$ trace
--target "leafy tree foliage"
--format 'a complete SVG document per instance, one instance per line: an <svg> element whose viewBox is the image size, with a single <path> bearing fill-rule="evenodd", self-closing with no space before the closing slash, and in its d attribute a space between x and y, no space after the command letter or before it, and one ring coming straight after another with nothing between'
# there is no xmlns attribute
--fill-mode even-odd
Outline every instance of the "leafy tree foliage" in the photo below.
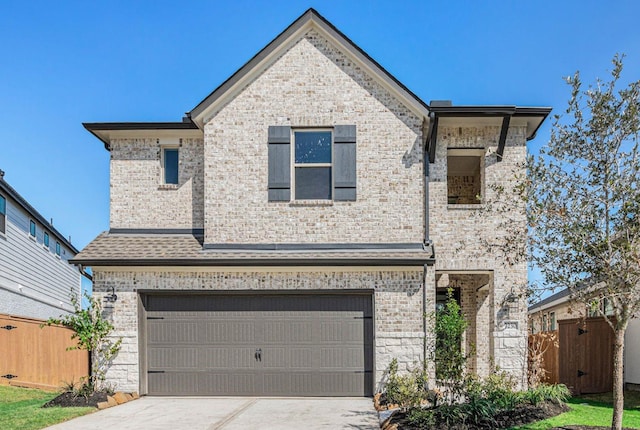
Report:
<svg viewBox="0 0 640 430"><path fill-rule="evenodd" d="M572 299L585 304L594 305L605 299L611 305L612 315L608 315L602 306L592 306L594 310L606 319L615 334L614 361L614 413L611 427L621 429L623 406L623 365L624 335L630 320L640 309L640 158L639 149L640 115L640 81L632 82L622 89L617 88L623 68L623 56L615 55L610 81L597 80L594 85L584 87L579 72L566 79L572 93L563 115L555 115L550 143L541 150L540 156L529 159L528 213L531 232L532 259L543 272L546 288L570 288Z"/></svg>
<svg viewBox="0 0 640 430"><path fill-rule="evenodd" d="M462 388L467 358L466 354L462 349L462 336L467 327L467 323L459 305L453 296L453 291L449 288L447 300L443 308L436 310L435 319L435 356L436 378L440 384L447 388L448 393L451 397L455 397Z"/></svg>
<svg viewBox="0 0 640 430"><path fill-rule="evenodd" d="M91 359L91 374L86 384L88 389L97 391L103 388L107 367L120 350L122 338L115 340L110 336L114 328L110 322L102 317L102 310L98 300L86 293L85 296L89 304L87 308L83 309L78 298L72 292L71 301L74 308L74 313L65 315L58 318L50 318L45 324L50 325L61 325L75 331L71 338L77 340L77 346L69 347L70 350L79 349L89 351Z"/></svg>

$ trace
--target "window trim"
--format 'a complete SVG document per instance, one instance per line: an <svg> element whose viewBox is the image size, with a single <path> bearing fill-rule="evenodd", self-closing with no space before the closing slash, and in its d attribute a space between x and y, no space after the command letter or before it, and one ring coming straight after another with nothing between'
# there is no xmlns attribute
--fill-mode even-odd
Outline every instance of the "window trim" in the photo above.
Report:
<svg viewBox="0 0 640 430"><path fill-rule="evenodd" d="M7 200L5 196L1 194L0 193L0 198L3 202L4 209L3 212L0 212L0 217L3 217L4 222L3 224L4 228L0 231L0 236L2 236L6 235L7 225Z"/></svg>
<svg viewBox="0 0 640 430"><path fill-rule="evenodd" d="M29 237L34 240L35 240L37 236L37 226L36 222L32 219L30 219L29 226ZM33 234L32 232L33 230Z"/></svg>
<svg viewBox="0 0 640 430"><path fill-rule="evenodd" d="M447 207L452 208L481 208L486 202L485 184L486 180L485 170L486 164L485 156L486 150L483 148L447 148L447 165L446 174L447 182L446 180L447 194ZM450 203L449 200L448 184L449 170L449 157L477 157L479 160L479 170L480 182L479 193L481 198L476 203Z"/></svg>
<svg viewBox="0 0 640 430"><path fill-rule="evenodd" d="M161 144L161 154L160 158L161 170L161 185L168 187L178 187L180 183L180 175L179 177L180 169L180 144ZM176 178L177 182L173 183L166 182L166 174L165 151L167 150L175 150L177 153Z"/></svg>
<svg viewBox="0 0 640 430"><path fill-rule="evenodd" d="M290 143L291 147L290 154L290 158L291 172L290 177L291 203L307 202L329 203L334 201L335 195L335 158L334 141L335 131L334 127L291 127ZM296 190L295 175L297 167L303 168L322 167L329 167L331 173L330 186L331 198L327 199L296 199ZM303 132L329 132L331 140L331 163L296 163L296 143L295 132L305 133Z"/></svg>

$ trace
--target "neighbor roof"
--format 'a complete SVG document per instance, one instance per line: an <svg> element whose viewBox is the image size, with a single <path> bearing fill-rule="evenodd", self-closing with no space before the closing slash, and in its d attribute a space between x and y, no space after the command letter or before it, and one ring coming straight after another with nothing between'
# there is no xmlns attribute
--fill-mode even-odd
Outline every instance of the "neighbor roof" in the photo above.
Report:
<svg viewBox="0 0 640 430"><path fill-rule="evenodd" d="M2 191L26 211L30 216L41 224L59 241L65 245L72 253L77 254L79 251L49 222L11 186L6 181L3 176L0 176L0 191Z"/></svg>
<svg viewBox="0 0 640 430"><path fill-rule="evenodd" d="M528 312L533 312L547 308L551 304L559 304L566 301L570 299L571 292L569 289L565 289L548 297L532 305L528 308Z"/></svg>
<svg viewBox="0 0 640 430"><path fill-rule="evenodd" d="M432 262L432 254L431 250L405 249L361 249L295 250L223 249L203 249L202 237L191 234L128 234L103 232L83 249L71 262L91 266L168 266L172 265L189 266L264 266L287 265L316 266L337 265L341 266L380 265L393 266L422 265Z"/></svg>

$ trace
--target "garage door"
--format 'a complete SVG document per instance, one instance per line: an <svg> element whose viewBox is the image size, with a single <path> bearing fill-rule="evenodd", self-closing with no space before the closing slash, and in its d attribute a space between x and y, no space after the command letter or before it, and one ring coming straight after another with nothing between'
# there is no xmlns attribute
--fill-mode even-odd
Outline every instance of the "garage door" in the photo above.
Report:
<svg viewBox="0 0 640 430"><path fill-rule="evenodd" d="M373 341L372 296L363 294L315 295L292 295L266 294L258 295L150 295L143 298L146 310L146 354L148 394L156 395L354 396L371 395L373 387Z"/></svg>

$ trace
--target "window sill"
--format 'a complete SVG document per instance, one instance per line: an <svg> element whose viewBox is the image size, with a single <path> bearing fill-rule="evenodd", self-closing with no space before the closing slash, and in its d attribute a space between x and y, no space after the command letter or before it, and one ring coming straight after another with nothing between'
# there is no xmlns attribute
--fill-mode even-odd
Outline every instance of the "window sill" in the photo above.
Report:
<svg viewBox="0 0 640 430"><path fill-rule="evenodd" d="M36 242L36 237L29 234L28 236L29 238L30 239L35 242Z"/></svg>
<svg viewBox="0 0 640 430"><path fill-rule="evenodd" d="M447 207L448 210L472 210L485 209L486 205L482 203L478 204L448 204Z"/></svg>
<svg viewBox="0 0 640 430"><path fill-rule="evenodd" d="M179 187L179 185L177 184L160 184L158 187L159 190L177 190Z"/></svg>
<svg viewBox="0 0 640 430"><path fill-rule="evenodd" d="M311 206L315 207L322 206L333 206L334 204L333 200L294 200L296 201L292 201L288 204L291 206L298 207L302 206L307 207L311 207Z"/></svg>

